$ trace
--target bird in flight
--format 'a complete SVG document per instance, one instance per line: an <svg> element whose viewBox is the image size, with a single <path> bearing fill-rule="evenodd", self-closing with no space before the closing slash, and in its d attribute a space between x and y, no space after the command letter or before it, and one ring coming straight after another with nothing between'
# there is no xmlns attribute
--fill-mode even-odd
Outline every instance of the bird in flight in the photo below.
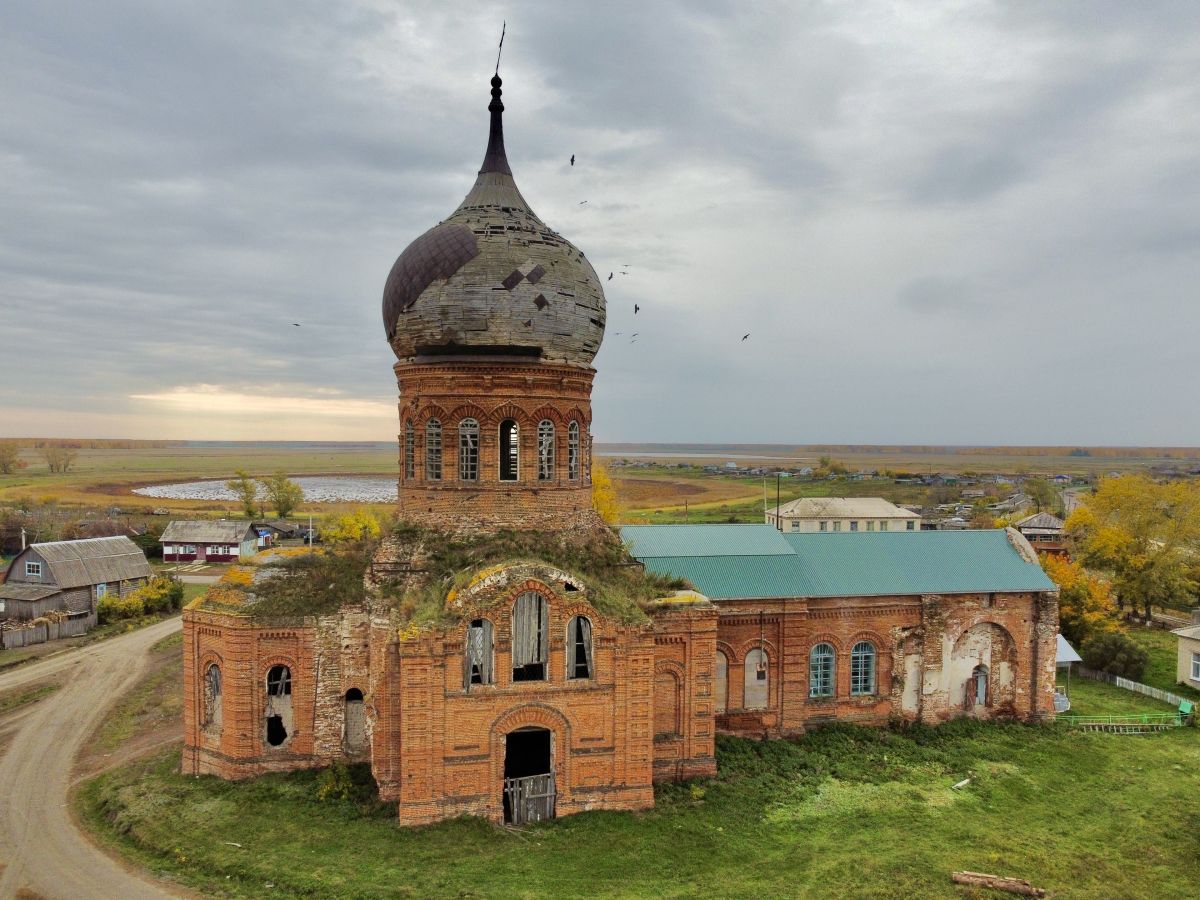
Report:
<svg viewBox="0 0 1200 900"><path fill-rule="evenodd" d="M296 327L301 327L300 324L301 323L291 323Z"/></svg>
<svg viewBox="0 0 1200 900"><path fill-rule="evenodd" d="M635 303L634 313L635 315L640 311L640 307L639 305Z"/></svg>
<svg viewBox="0 0 1200 900"><path fill-rule="evenodd" d="M743 342L747 340L751 334L747 333L742 337L741 341Z"/></svg>
<svg viewBox="0 0 1200 900"><path fill-rule="evenodd" d="M607 280L611 281L613 279L614 275L614 273L610 271L610 273Z"/></svg>
<svg viewBox="0 0 1200 900"><path fill-rule="evenodd" d="M574 167L575 161L575 156L573 153L570 158L570 165Z"/></svg>
<svg viewBox="0 0 1200 900"><path fill-rule="evenodd" d="M638 333L633 333L631 336L631 337L635 338L640 334Z"/></svg>
<svg viewBox="0 0 1200 900"><path fill-rule="evenodd" d="M586 200L582 201L580 201L578 205L583 205L589 202Z"/></svg>

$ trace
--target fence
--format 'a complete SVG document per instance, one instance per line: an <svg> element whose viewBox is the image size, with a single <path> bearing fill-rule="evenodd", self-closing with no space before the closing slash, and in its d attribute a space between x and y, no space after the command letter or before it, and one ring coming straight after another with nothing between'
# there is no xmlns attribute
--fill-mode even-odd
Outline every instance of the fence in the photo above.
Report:
<svg viewBox="0 0 1200 900"><path fill-rule="evenodd" d="M72 618L51 619L43 618L13 626L0 630L0 649L11 649L34 645L49 641L85 634L95 623L93 616L81 616Z"/></svg>
<svg viewBox="0 0 1200 900"><path fill-rule="evenodd" d="M1079 675L1090 680L1106 682L1127 690L1153 698L1172 705L1177 706L1185 701L1185 698L1168 691L1163 690L1122 677L1090 669L1080 666L1076 671Z"/></svg>

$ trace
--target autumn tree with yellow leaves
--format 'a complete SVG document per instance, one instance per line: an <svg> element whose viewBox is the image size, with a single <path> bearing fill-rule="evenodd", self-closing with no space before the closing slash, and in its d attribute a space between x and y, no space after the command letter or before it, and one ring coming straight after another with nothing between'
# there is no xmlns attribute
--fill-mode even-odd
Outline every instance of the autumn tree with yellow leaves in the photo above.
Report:
<svg viewBox="0 0 1200 900"><path fill-rule="evenodd" d="M612 478L605 463L594 462L592 468L592 499L594 508L606 523L612 525L618 523L620 516L620 508Z"/></svg>
<svg viewBox="0 0 1200 900"><path fill-rule="evenodd" d="M1113 631L1118 628L1117 609L1110 584L1099 576L1088 572L1081 563L1056 556L1043 556L1041 562L1048 577L1060 588L1059 608L1061 633L1076 647L1081 646L1084 641L1096 635Z"/></svg>
<svg viewBox="0 0 1200 900"><path fill-rule="evenodd" d="M1194 603L1196 586L1195 575L1200 552L1200 483L1185 481L1159 483L1141 474L1103 479L1092 496L1068 518L1065 531L1077 542L1084 564L1110 574L1118 607L1142 608L1149 619L1153 605L1184 609Z"/></svg>

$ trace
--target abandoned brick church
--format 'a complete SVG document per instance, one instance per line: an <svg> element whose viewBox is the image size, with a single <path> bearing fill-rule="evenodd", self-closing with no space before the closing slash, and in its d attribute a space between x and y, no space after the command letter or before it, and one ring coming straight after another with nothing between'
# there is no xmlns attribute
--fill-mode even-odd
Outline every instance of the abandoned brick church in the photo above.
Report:
<svg viewBox="0 0 1200 900"><path fill-rule="evenodd" d="M1058 598L1026 541L1015 532L781 533L766 525L628 527L616 533L599 519L591 503L591 387L605 323L603 284L581 252L539 220L516 187L504 149L500 78L492 78L490 136L475 185L452 215L419 237L398 257L385 284L382 310L399 389L398 524L363 563L356 596L328 599L324 577L303 569L281 576L259 566L246 590L213 590L184 614L184 772L234 778L345 761L369 762L383 799L396 803L401 824L420 824L465 814L518 823L595 809L631 810L652 806L654 782L714 774L717 732L773 739L835 721L934 723L958 716L1003 716L1035 721L1052 716ZM309 589L311 605L272 598L271 585L289 579Z"/></svg>

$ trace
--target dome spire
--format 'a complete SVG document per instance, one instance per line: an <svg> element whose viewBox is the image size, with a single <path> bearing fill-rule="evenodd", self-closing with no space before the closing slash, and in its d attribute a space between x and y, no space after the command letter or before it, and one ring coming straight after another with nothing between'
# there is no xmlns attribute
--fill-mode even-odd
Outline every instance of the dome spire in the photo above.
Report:
<svg viewBox="0 0 1200 900"><path fill-rule="evenodd" d="M502 115L504 108L501 98L501 89L502 81L497 73L491 79L491 93L492 99L488 107L490 114L490 125L488 145L479 174L498 173L511 176L512 172L506 157L504 144Z"/></svg>

